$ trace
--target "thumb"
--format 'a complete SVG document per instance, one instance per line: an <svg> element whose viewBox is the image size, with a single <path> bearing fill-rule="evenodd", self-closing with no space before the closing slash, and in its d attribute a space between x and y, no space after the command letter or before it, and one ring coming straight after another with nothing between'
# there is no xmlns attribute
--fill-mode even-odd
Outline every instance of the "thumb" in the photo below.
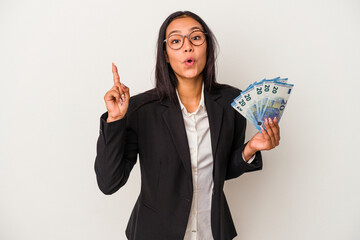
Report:
<svg viewBox="0 0 360 240"><path fill-rule="evenodd" d="M126 98L130 99L128 98L130 98L129 88L127 87L122 83L121 84L122 90L124 91Z"/></svg>

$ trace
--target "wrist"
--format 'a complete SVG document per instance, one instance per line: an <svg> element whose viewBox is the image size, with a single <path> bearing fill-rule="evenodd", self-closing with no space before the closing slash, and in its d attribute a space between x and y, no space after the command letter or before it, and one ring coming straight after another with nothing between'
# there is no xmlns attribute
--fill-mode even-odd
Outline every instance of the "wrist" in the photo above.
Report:
<svg viewBox="0 0 360 240"><path fill-rule="evenodd" d="M250 142L248 142L248 143L245 147L243 151L244 160L247 161L257 152L257 149L252 148Z"/></svg>
<svg viewBox="0 0 360 240"><path fill-rule="evenodd" d="M118 117L114 118L109 116L108 117L106 121L108 123L120 120L124 118L122 115L122 117Z"/></svg>

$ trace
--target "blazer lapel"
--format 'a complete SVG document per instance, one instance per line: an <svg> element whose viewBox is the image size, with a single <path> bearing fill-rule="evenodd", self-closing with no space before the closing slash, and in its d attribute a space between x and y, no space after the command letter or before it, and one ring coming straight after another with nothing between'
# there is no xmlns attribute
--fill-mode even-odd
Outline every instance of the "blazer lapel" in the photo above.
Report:
<svg viewBox="0 0 360 240"><path fill-rule="evenodd" d="M219 104L216 101L222 96L219 94L215 94L217 93L211 94L205 90L204 93L206 110L208 115L211 138L211 139L213 158L215 162L219 136L222 124L223 114L223 107Z"/></svg>
<svg viewBox="0 0 360 240"><path fill-rule="evenodd" d="M190 189L192 189L192 177L191 160L189 146L185 127L183 118L182 113L179 106L175 106L168 98L161 103L169 108L162 115L166 125L167 126L178 153L181 159L185 169L188 176L191 181L189 181L190 185ZM204 90L204 99L209 121L211 140L212 151L214 162L214 168L216 167L215 162L218 143L222 122L223 116L223 107L216 102L222 95L216 93L212 94Z"/></svg>
<svg viewBox="0 0 360 240"><path fill-rule="evenodd" d="M182 114L180 107L176 106L167 99L163 102L168 108L163 114L163 118L170 133L173 141L175 145L177 151L181 159L187 174L190 179L192 179L191 161L188 141L186 131Z"/></svg>

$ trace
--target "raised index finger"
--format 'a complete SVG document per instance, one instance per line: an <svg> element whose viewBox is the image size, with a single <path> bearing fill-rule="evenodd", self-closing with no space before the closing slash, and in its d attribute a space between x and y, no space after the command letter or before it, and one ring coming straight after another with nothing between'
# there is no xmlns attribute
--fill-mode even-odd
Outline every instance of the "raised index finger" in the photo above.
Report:
<svg viewBox="0 0 360 240"><path fill-rule="evenodd" d="M120 79L116 65L113 63L112 64L112 68L113 76L114 84L119 83L120 83Z"/></svg>

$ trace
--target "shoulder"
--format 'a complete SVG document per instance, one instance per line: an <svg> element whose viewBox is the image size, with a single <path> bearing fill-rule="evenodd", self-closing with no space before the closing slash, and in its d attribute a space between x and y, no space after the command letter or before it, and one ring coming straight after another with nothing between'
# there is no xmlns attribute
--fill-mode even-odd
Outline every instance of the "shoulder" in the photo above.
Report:
<svg viewBox="0 0 360 240"><path fill-rule="evenodd" d="M241 91L241 90L233 86L225 84L218 84L218 85L214 91L212 91L216 94L220 94L223 99L225 99L226 102L232 102L236 97L240 95Z"/></svg>
<svg viewBox="0 0 360 240"><path fill-rule="evenodd" d="M158 100L159 99L155 88L148 90L144 92L140 93L130 97L130 101L131 101L135 104L139 104L149 102L154 100Z"/></svg>
<svg viewBox="0 0 360 240"><path fill-rule="evenodd" d="M159 102L159 98L156 92L156 89L154 88L141 93L140 93L130 97L129 104L129 110L127 111L135 111L144 106L149 104Z"/></svg>
<svg viewBox="0 0 360 240"><path fill-rule="evenodd" d="M234 95L239 95L241 91L241 90L233 86L225 84L221 84L219 88L219 91L220 89L221 93Z"/></svg>

